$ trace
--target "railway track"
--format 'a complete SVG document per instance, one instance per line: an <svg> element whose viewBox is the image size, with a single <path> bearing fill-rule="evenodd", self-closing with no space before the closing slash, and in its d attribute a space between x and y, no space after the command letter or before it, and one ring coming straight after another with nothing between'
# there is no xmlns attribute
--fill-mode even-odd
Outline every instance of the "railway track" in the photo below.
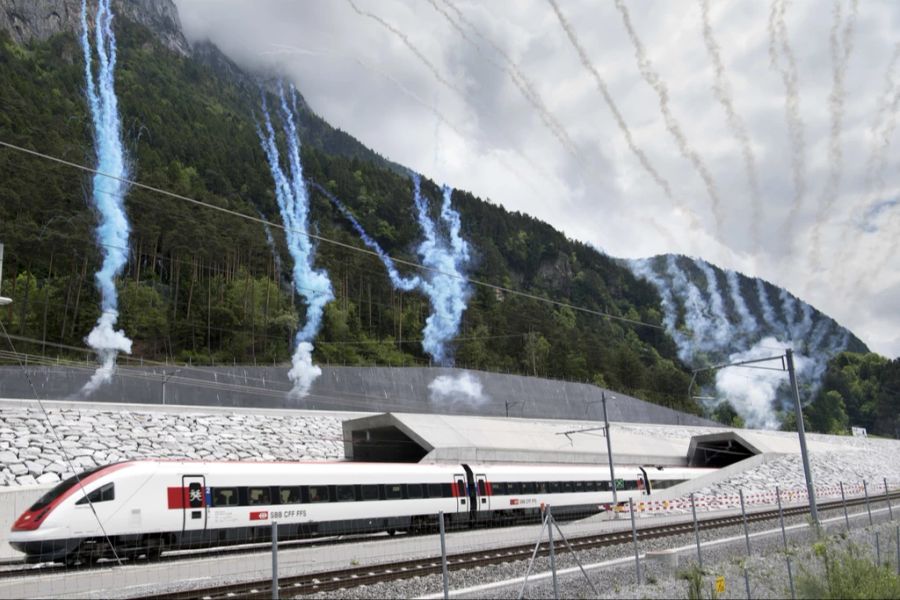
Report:
<svg viewBox="0 0 900 600"><path fill-rule="evenodd" d="M280 578L278 583L279 595L290 596L337 590L358 586L442 573L441 556L429 558L306 574ZM263 580L167 593L158 593L146 597L161 600L209 600L272 597L272 580ZM530 559L535 544L526 544L484 551L460 553L448 556L448 570L458 570ZM583 550L632 542L631 529L624 531L599 534L568 539L574 550ZM668 537L693 532L693 521L637 529L639 541ZM738 515L698 520L700 530L720 529L742 523L742 517ZM774 509L747 514L748 523L778 519L778 510ZM808 506L784 508L784 516L795 516L809 513ZM837 510L843 507L841 501L818 504L819 511ZM864 497L846 501L847 506L865 505ZM549 544L543 543L537 553L543 557L549 553ZM871 496L869 501L873 503L886 501L886 495ZM556 545L556 553L568 551L561 545ZM891 500L900 498L900 492L890 494Z"/></svg>
<svg viewBox="0 0 900 600"><path fill-rule="evenodd" d="M70 571L96 571L115 568L119 566L113 559L105 559L99 563L71 566L55 563L31 564L21 560L0 560L0 579L19 577L36 577L58 572ZM237 547L219 547L200 550L183 550L165 554L152 563L157 564L168 562L209 559L232 555L253 554L271 551L271 543L245 544ZM375 538L383 534L365 534L367 535L345 536L284 541L279 544L279 548L292 549L300 547L309 548L355 543ZM134 565L151 564L145 559L128 559L122 558L122 565Z"/></svg>

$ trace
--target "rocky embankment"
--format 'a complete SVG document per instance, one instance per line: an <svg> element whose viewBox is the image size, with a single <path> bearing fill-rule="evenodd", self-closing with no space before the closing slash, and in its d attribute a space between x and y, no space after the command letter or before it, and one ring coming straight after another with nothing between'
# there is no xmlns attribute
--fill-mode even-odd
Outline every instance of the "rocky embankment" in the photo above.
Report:
<svg viewBox="0 0 900 600"><path fill-rule="evenodd" d="M343 458L341 420L336 417L263 415L236 413L173 413L48 407L49 422L38 406L30 407L3 407L0 411L0 486L30 485L55 483L81 470L126 459L147 458L178 458L220 460L307 460Z"/></svg>

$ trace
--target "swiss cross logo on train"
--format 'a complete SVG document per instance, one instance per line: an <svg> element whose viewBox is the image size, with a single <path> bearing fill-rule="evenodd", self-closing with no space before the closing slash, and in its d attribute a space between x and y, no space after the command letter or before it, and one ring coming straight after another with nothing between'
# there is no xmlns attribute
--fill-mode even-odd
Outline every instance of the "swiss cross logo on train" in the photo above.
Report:
<svg viewBox="0 0 900 600"><path fill-rule="evenodd" d="M204 503L203 500L203 490L200 483L190 483L189 488L189 495L188 499L190 508L195 508L202 507Z"/></svg>
<svg viewBox="0 0 900 600"><path fill-rule="evenodd" d="M256 511L254 512L250 512L250 521L257 520L267 520L269 517L269 511Z"/></svg>

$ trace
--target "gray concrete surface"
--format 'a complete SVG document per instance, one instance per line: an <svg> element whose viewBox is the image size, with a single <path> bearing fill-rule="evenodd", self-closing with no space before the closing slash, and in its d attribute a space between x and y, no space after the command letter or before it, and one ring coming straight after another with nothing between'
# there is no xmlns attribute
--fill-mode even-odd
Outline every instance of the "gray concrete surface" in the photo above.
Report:
<svg viewBox="0 0 900 600"><path fill-rule="evenodd" d="M100 388L88 399L92 402L121 402L143 404L173 404L232 407L289 408L378 412L402 412L502 416L508 413L512 417L568 419L597 419L602 416L601 389L593 385L512 375L456 369L417 367L399 368L322 366L323 374L313 384L310 395L302 399L291 398L286 366L269 367L219 366L215 367L159 366L150 367L129 366L120 368L110 383ZM609 420L623 422L698 425L714 425L710 421L607 390ZM41 399L79 400L78 393L95 369L91 362L82 366L27 366L27 370ZM466 373L480 381L483 387L482 399L476 402L461 396L433 400L429 385L439 376L459 376ZM19 367L0 367L0 398L33 398L32 388Z"/></svg>

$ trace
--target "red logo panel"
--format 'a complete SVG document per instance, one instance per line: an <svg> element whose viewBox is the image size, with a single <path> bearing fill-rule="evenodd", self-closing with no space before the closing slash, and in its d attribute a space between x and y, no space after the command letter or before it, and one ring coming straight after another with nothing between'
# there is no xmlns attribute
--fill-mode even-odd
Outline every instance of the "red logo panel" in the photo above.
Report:
<svg viewBox="0 0 900 600"><path fill-rule="evenodd" d="M250 512L250 521L264 520L268 520L269 516L269 511L256 511L254 512Z"/></svg>

